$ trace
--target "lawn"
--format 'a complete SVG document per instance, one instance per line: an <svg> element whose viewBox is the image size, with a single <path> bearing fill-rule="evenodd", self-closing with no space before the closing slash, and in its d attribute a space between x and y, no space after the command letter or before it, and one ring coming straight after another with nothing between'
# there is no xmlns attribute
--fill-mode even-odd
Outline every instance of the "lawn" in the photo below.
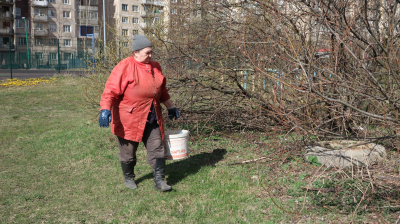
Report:
<svg viewBox="0 0 400 224"><path fill-rule="evenodd" d="M280 137L272 137L265 133L227 132L211 135L199 134L193 137L190 143L190 158L167 162L167 182L173 186L173 191L161 193L154 190L151 169L146 163L146 153L142 144L138 152L138 164L135 169L137 183L139 188L133 191L125 187L121 169L117 156L118 150L115 138L108 129L99 128L97 123L98 115L95 108L88 107L83 98L83 77L59 77L50 83L41 83L35 86L0 88L0 201L0 223L286 223L290 221L305 223L345 223L354 220L360 222L385 220L394 221L398 215L397 211L383 213L382 220L375 212L353 213L320 206L312 201L317 197L301 188L307 184L312 174L320 169L305 165L303 160L297 155L278 153L272 146ZM266 158L250 163L240 163L243 161L260 158Z"/></svg>

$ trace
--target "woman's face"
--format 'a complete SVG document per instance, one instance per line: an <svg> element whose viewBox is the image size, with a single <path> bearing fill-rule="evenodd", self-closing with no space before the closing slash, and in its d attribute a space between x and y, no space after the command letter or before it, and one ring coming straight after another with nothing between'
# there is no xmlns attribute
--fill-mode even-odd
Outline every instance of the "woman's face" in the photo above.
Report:
<svg viewBox="0 0 400 224"><path fill-rule="evenodd" d="M142 63L149 63L152 57L152 47L147 47L143 49L142 49L139 51L134 51L133 54L135 60Z"/></svg>

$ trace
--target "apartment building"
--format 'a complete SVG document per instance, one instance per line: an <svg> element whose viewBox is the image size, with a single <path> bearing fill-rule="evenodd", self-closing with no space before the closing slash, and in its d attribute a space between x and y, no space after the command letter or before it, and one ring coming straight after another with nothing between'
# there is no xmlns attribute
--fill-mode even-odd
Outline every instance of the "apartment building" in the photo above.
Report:
<svg viewBox="0 0 400 224"><path fill-rule="evenodd" d="M103 16L107 25L107 40L114 40L116 36L126 37L122 45L127 47L132 36L138 34L145 34L150 26L160 23L170 26L170 15L177 15L180 11L174 6L186 3L182 0L0 0L1 11L0 16L0 61L9 60L9 46L10 40L12 47L12 60L26 68L30 63L30 68L43 68L57 63L68 64L71 58L82 57L92 52L92 38L104 38L103 25ZM105 5L105 16L103 12L103 1ZM164 10L168 5L168 11Z"/></svg>
<svg viewBox="0 0 400 224"><path fill-rule="evenodd" d="M76 58L79 54L82 56L87 53L91 54L91 37L99 38L99 31L98 8L97 0L0 0L0 5L1 9L0 16L0 61L4 65L4 60L9 57L9 42L11 39L12 47L12 60L23 67L27 67L29 56L30 60L31 68L49 67L60 62L58 58L60 54L61 63L68 67L70 62L71 58Z"/></svg>
<svg viewBox="0 0 400 224"><path fill-rule="evenodd" d="M108 24L115 24L115 26L113 27L118 34L123 37L128 37L125 39L130 39L129 37L139 34L145 34L146 30L153 24L162 22L163 16L163 9L165 4L165 0L115 0L113 3L114 11L114 15L112 19L115 21L110 21L110 16L106 22ZM125 42L123 43L126 45L129 43Z"/></svg>
<svg viewBox="0 0 400 224"><path fill-rule="evenodd" d="M77 18L76 22L77 26L77 45L78 49L87 49L87 51L92 51L92 42L93 38L100 38L99 14L98 11L99 9L98 4L98 0L77 0L78 2ZM85 51L77 51L81 54Z"/></svg>
<svg viewBox="0 0 400 224"><path fill-rule="evenodd" d="M9 50L9 41L11 37L11 42L13 45L14 36L13 38L14 32L14 28L13 30L14 22L14 17L13 13L14 7L14 0L0 0L0 5L1 9L0 14L0 52L8 52ZM20 10L19 13L21 13Z"/></svg>
<svg viewBox="0 0 400 224"><path fill-rule="evenodd" d="M61 51L63 64L68 64L69 59L75 57L82 57L86 54L92 52L92 38L103 38L103 17L108 25L107 40L115 40L116 36L126 37L121 46L127 47L132 36L138 34L146 34L149 27L158 23L162 23L166 31L172 33L182 32L182 27L190 28L190 24L193 19L200 18L205 13L201 10L203 3L217 6L225 1L218 0L205 1L201 0L83 0L0 0L0 5L2 9L0 13L0 62L7 57L9 40L11 40L14 56L19 61L27 60L28 56L27 52L29 47L29 56L38 60L43 60L39 63L54 64L58 58L56 52ZM103 1L105 5L105 13L103 16ZM241 16L238 10L235 15ZM233 3L240 0L232 0Z"/></svg>

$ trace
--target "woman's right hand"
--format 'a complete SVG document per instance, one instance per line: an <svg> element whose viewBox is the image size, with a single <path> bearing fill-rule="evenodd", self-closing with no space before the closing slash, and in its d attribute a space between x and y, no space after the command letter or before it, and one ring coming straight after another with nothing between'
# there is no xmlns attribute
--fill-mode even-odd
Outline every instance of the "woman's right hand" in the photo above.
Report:
<svg viewBox="0 0 400 224"><path fill-rule="evenodd" d="M99 121L99 126L105 128L109 127L109 123L110 123L112 118L111 111L106 109L103 110L102 109L100 114Z"/></svg>

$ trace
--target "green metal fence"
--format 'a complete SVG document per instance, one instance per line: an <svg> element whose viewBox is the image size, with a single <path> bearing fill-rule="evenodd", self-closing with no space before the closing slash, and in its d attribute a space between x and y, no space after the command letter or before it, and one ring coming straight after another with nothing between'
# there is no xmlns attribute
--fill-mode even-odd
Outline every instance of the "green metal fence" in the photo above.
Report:
<svg viewBox="0 0 400 224"><path fill-rule="evenodd" d="M92 41L90 38L78 40L64 39L34 38L16 37L17 39L10 37L0 37L0 69L9 69L11 64L13 69L50 69L55 70L80 69L86 69L90 64L93 52L92 45Z"/></svg>

